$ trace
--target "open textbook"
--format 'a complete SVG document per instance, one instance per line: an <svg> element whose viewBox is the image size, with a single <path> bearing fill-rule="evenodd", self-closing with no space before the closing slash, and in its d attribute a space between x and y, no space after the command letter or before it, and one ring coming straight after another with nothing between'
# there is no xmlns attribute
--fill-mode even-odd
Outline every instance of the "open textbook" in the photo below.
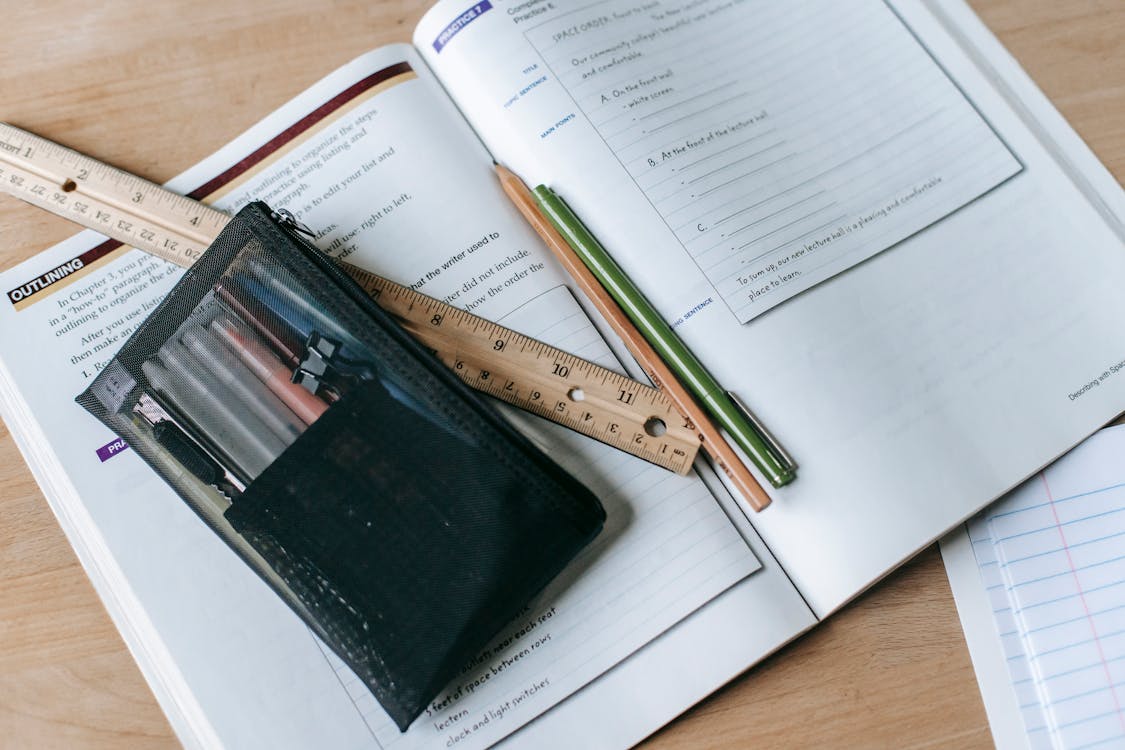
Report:
<svg viewBox="0 0 1125 750"><path fill-rule="evenodd" d="M503 195L492 171L493 159L563 194L717 379L748 402L803 465L799 478L752 519L704 463L682 478L519 412L504 412L601 498L610 517L604 534L401 735L364 688L142 462L71 401L177 279L179 270L86 232L3 274L8 301L0 307L0 381L5 419L179 736L190 746L476 748L510 738L538 746L632 744L835 610L916 551L1125 410L1122 196L1120 189L966 7L957 2L774 3L722 0L551 2L442 0L418 24L413 45L381 48L337 70L169 186L228 210L257 198L296 214L328 253L600 363L641 374Z"/></svg>

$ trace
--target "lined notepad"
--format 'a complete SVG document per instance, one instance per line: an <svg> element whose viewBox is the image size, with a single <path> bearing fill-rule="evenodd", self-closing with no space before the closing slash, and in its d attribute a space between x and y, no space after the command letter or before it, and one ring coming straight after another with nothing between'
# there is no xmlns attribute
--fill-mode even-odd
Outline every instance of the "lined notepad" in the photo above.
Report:
<svg viewBox="0 0 1125 750"><path fill-rule="evenodd" d="M972 519L967 525L968 536L972 546L972 551L980 576L980 581L987 595L988 604L1001 646L1008 679L1014 691L1020 719L1031 750L1049 750L1052 746L1051 738L1030 663L1007 591L1007 587L996 556L995 546L990 535L987 511Z"/></svg>
<svg viewBox="0 0 1125 750"><path fill-rule="evenodd" d="M1125 426L1102 431L987 511L987 528L1022 649L1026 652L1031 676L1054 746L1071 749L1125 746Z"/></svg>

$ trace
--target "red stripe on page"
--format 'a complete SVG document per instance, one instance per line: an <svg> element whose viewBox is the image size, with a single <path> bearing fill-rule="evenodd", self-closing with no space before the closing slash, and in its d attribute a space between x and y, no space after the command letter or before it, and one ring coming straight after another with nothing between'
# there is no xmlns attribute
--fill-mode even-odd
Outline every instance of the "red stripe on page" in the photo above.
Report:
<svg viewBox="0 0 1125 750"><path fill-rule="evenodd" d="M1086 600L1073 558L1060 521L1052 494L1044 472L1040 472L1040 476L1054 520L1081 603L1091 631L1098 655L1103 667L1104 673L1123 732L1125 732L1125 719L1110 670L1094 620Z"/></svg>
<svg viewBox="0 0 1125 750"><path fill-rule="evenodd" d="M414 72L409 63L403 62L382 69L351 85L294 123L231 167L197 188L187 193L186 197L201 200L229 184L342 107L372 88L399 75ZM109 239L84 252L80 257L87 264L122 246L120 241ZM28 299L46 290L46 286L21 298Z"/></svg>
<svg viewBox="0 0 1125 750"><path fill-rule="evenodd" d="M406 61L383 69L359 81L338 94L296 122L236 164L211 180L187 194L190 198L201 200L217 190L225 186L264 160L341 107L373 87L389 79L402 74L412 72L411 66Z"/></svg>

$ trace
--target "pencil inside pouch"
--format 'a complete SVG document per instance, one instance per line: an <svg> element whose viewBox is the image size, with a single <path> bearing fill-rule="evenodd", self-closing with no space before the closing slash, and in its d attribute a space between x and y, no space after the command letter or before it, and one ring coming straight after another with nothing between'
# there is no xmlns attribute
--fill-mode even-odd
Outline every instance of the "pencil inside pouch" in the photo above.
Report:
<svg viewBox="0 0 1125 750"><path fill-rule="evenodd" d="M601 529L605 514L596 498L510 427L481 396L468 389L381 310L326 257L279 226L264 203L245 207L77 400L131 445L230 547L350 666L403 731L441 690Z"/></svg>

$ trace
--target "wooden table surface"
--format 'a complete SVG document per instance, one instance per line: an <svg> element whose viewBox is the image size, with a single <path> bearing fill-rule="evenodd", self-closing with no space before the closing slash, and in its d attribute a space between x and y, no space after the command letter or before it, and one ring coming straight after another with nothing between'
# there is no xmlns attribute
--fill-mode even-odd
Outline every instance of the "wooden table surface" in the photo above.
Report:
<svg viewBox="0 0 1125 750"><path fill-rule="evenodd" d="M328 72L362 52L386 43L406 41L428 2L421 0L289 0L257 3L222 0L64 2L8 0L0 16L0 118L159 182L194 163ZM677 720L650 740L649 747L988 747L992 739L937 548L931 548L837 615ZM6 430L0 440L0 746L18 748L169 748L176 739L78 563ZM1125 177L1125 3L1120 0L971 0L972 5L1119 180ZM5 197L0 198L0 269L9 267L72 233L71 225Z"/></svg>

